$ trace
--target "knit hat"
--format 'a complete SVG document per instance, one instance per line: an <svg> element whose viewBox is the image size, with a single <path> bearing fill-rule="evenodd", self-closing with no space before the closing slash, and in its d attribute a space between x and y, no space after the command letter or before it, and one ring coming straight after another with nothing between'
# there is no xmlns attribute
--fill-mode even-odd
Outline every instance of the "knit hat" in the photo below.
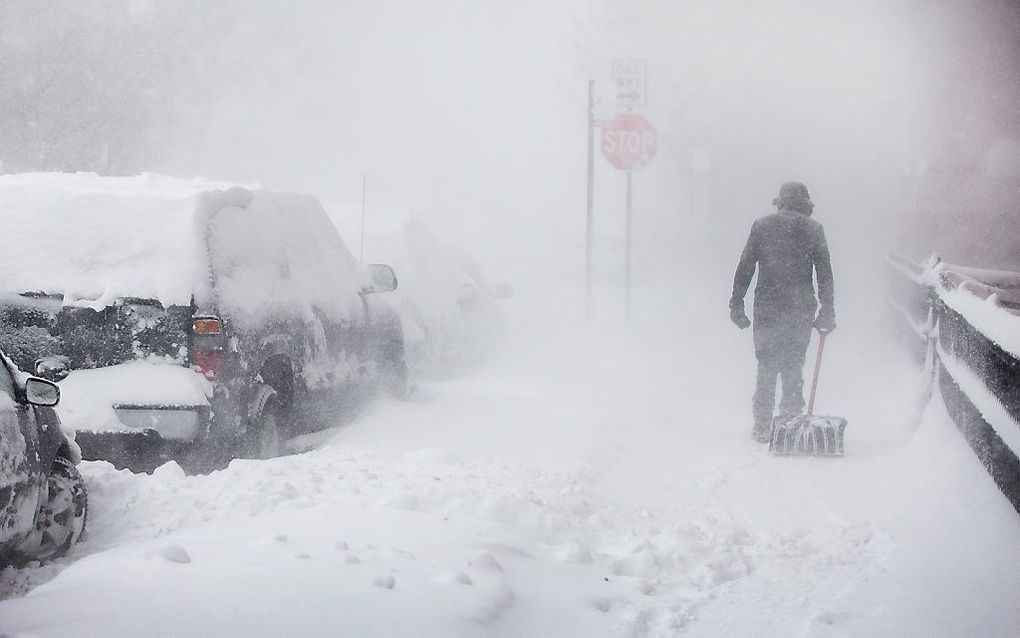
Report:
<svg viewBox="0 0 1020 638"><path fill-rule="evenodd" d="M781 184L779 195L771 202L780 209L789 208L809 216L813 212L814 205L810 198L809 192L804 184L799 182L792 181Z"/></svg>

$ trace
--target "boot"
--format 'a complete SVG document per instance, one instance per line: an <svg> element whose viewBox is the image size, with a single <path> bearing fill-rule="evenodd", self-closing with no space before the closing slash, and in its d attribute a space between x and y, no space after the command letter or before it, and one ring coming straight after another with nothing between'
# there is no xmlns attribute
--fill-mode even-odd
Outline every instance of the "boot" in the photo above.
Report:
<svg viewBox="0 0 1020 638"><path fill-rule="evenodd" d="M755 441L759 443L769 443L772 435L772 422L756 422L753 429L752 434Z"/></svg>

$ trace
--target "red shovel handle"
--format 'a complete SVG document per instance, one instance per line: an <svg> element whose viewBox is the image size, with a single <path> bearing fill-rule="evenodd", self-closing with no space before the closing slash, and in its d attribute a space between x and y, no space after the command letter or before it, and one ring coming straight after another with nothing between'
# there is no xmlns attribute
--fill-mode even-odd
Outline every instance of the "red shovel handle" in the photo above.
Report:
<svg viewBox="0 0 1020 638"><path fill-rule="evenodd" d="M813 375L807 410L807 416L813 415L813 411L820 369L827 333L820 331L820 338Z"/></svg>

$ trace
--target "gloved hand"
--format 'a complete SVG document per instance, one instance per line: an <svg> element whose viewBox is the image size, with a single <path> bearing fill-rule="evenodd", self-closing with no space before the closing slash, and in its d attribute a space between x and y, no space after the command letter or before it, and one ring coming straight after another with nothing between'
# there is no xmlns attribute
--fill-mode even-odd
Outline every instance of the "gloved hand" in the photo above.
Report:
<svg viewBox="0 0 1020 638"><path fill-rule="evenodd" d="M751 324L751 322L742 308L732 308L730 314L731 321L740 329L747 329Z"/></svg>
<svg viewBox="0 0 1020 638"><path fill-rule="evenodd" d="M817 329L820 334L825 335L832 332L836 328L836 324L834 312L823 308L819 312L813 324L814 328Z"/></svg>

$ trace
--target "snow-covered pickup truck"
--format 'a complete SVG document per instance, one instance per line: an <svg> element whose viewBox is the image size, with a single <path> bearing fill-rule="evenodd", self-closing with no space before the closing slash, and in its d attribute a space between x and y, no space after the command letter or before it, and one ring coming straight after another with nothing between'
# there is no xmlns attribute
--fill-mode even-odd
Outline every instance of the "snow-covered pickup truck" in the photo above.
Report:
<svg viewBox="0 0 1020 638"><path fill-rule="evenodd" d="M248 186L147 175L127 179L88 174L26 174L0 177L0 233L5 245L0 257L0 344L17 363L62 383L62 421L75 429L86 458L104 458L133 469L150 469L171 457L196 470L218 466L234 456L270 457L283 453L285 438L337 422L382 386L399 386L406 376L401 325L394 311L373 293L395 290L396 277L387 265L361 266L352 256L318 202L312 197Z"/></svg>

